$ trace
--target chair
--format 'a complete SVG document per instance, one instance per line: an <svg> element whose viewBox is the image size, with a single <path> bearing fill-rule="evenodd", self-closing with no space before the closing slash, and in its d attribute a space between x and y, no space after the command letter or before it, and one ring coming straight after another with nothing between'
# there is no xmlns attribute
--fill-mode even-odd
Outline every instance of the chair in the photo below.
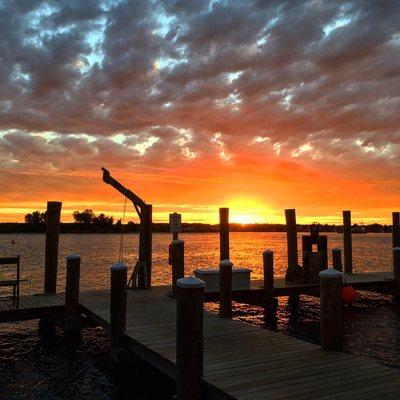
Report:
<svg viewBox="0 0 400 400"><path fill-rule="evenodd" d="M0 258L0 266L2 269L0 272L0 287L12 287L13 291L12 296L3 296L2 299L12 299L14 306L15 304L18 309L19 305L19 297L20 275L20 256L18 255L15 257L8 257ZM12 273L9 271L4 272L4 276L3 274L3 268L6 268L8 266L15 266L16 270L15 279L13 279ZM3 275L5 279L1 279Z"/></svg>

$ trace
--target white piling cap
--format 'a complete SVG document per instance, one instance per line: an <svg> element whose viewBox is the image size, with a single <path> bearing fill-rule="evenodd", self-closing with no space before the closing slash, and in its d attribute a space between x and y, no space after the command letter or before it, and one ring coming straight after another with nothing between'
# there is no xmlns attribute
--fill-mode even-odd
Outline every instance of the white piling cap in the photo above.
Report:
<svg viewBox="0 0 400 400"><path fill-rule="evenodd" d="M205 287L205 282L193 276L189 276L191 277L182 278L178 279L177 282L177 286L181 287L182 288L201 288Z"/></svg>
<svg viewBox="0 0 400 400"><path fill-rule="evenodd" d="M394 246L393 251L396 252L400 251L400 247L395 247Z"/></svg>
<svg viewBox="0 0 400 400"><path fill-rule="evenodd" d="M343 273L333 268L329 268L320 272L319 275L321 277L329 278L333 278L342 277L343 275Z"/></svg>
<svg viewBox="0 0 400 400"><path fill-rule="evenodd" d="M269 254L273 254L274 253L273 250L266 249L263 253L264 255Z"/></svg>
<svg viewBox="0 0 400 400"><path fill-rule="evenodd" d="M120 261L116 263L111 266L111 270L120 270L127 269L127 266L122 262Z"/></svg>
<svg viewBox="0 0 400 400"><path fill-rule="evenodd" d="M67 260L71 260L80 259L80 256L76 254L71 254L67 256Z"/></svg>
<svg viewBox="0 0 400 400"><path fill-rule="evenodd" d="M178 244L185 243L185 241L180 239L176 239L172 241L172 244Z"/></svg>
<svg viewBox="0 0 400 400"><path fill-rule="evenodd" d="M221 261L220 262L219 266L221 267L225 267L226 265L226 267L233 266L233 264L230 260L226 259Z"/></svg>

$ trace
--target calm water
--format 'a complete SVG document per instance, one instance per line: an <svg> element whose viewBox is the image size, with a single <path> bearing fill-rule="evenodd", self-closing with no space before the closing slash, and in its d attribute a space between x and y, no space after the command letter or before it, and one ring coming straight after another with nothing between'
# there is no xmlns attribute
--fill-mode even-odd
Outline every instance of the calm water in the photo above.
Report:
<svg viewBox="0 0 400 400"><path fill-rule="evenodd" d="M126 399L170 399L173 392L173 385L153 371L140 364L118 371L111 369L107 360L108 335L98 328L85 330L81 341L76 347L66 346L59 331L49 337L38 333L37 321L0 325L0 399ZM369 356L390 366L400 368L400 314L392 304L390 296L361 293L356 303L346 309L346 352ZM60 251L58 285L60 292L64 290L65 257L72 253L80 255L82 259L81 274L81 289L106 288L109 284L109 267L118 260L120 237L116 235L60 235ZM283 276L286 268L286 245L284 233L231 233L231 258L236 266L245 266L253 269L252 278L261 278L261 255L263 250L272 249L275 253L275 271L277 276ZM16 235L0 235L0 252L1 256L21 254L22 277L28 280L21 288L22 295L42 291L45 235L20 234ZM285 299L280 299L278 311L278 331L316 343L319 341L319 312L318 299L303 297L299 309L294 310L289 307ZM353 235L353 242L355 271L391 270L391 236L387 234ZM187 275L197 268L217 267L219 254L219 234L182 234L181 238L185 240L185 258ZM154 234L153 239L153 284L170 283L170 267L167 262L168 256L168 245L171 239L170 234ZM261 308L239 304L234 304L234 317L255 325L264 326ZM125 261L131 269L137 258L138 235L133 234L125 235ZM342 247L342 236L338 234L328 234L329 248ZM154 382L151 393L143 392L141 383L147 379ZM207 304L208 309L215 310L215 304ZM16 244L10 244L13 238Z"/></svg>

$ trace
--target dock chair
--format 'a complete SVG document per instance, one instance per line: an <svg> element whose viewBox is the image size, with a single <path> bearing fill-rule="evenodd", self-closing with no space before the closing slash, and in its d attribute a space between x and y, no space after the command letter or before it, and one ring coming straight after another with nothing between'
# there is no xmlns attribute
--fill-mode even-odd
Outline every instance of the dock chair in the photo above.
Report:
<svg viewBox="0 0 400 400"><path fill-rule="evenodd" d="M6 296L2 296L1 299L10 299L13 301L13 305L16 305L17 309L19 306L19 297L20 275L20 256L18 255L15 257L8 257L0 258L0 287L12 287L12 295ZM14 277L10 268L12 268L15 267L15 273ZM8 268L8 270L5 269Z"/></svg>

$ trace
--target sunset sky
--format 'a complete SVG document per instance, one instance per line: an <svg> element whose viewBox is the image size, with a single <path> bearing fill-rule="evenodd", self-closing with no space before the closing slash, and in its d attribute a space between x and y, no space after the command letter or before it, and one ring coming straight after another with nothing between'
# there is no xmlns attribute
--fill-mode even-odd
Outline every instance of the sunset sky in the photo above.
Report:
<svg viewBox="0 0 400 400"><path fill-rule="evenodd" d="M82 1L0 0L0 221L23 221L25 212L44 209L48 200L63 201L62 221L70 221L74 210L88 208L120 218L124 200L115 190L102 182L101 166L153 206L155 221L166 221L170 212L181 212L185 222L217 222L219 206L231 206L231 220L239 222L284 222L284 208L296 208L299 222L340 222L342 209L352 209L354 222L390 222L391 212L400 209L400 1L220 1L180 0ZM134 211L130 207L126 220L134 220Z"/></svg>

